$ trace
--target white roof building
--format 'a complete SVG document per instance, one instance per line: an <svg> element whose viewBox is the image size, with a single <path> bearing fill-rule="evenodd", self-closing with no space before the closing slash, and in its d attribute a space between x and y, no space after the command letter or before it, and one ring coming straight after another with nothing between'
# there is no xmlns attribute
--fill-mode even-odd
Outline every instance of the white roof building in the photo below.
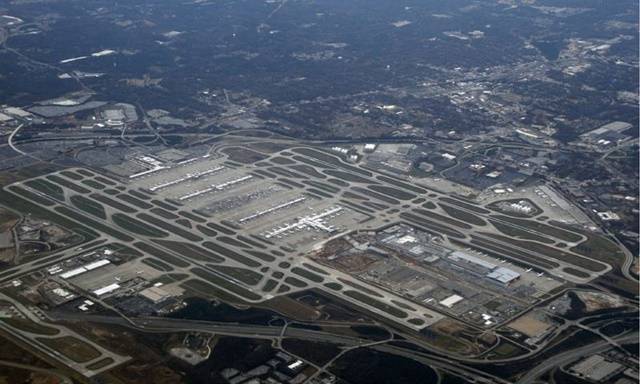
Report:
<svg viewBox="0 0 640 384"><path fill-rule="evenodd" d="M520 277L520 273L514 271L510 269L502 267L498 267L486 275L487 277L497 281L504 284L509 284L516 280Z"/></svg>
<svg viewBox="0 0 640 384"><path fill-rule="evenodd" d="M461 251L455 251L449 255L449 258L456 260L459 260L474 264L490 270L494 269L497 266L480 258Z"/></svg>
<svg viewBox="0 0 640 384"><path fill-rule="evenodd" d="M364 149L365 151L369 152L373 152L377 148L377 144L371 143L367 143L369 144L365 144Z"/></svg>
<svg viewBox="0 0 640 384"><path fill-rule="evenodd" d="M457 295L453 294L455 295L450 296L439 302L439 304L444 306L448 308L452 308L455 304L465 299L461 296Z"/></svg>
<svg viewBox="0 0 640 384"><path fill-rule="evenodd" d="M447 153L443 153L441 156L446 159L451 160L457 159L456 158L456 156L452 154Z"/></svg>
<svg viewBox="0 0 640 384"><path fill-rule="evenodd" d="M149 300L155 304L159 303L173 296L170 293L159 287L153 286L154 287L147 288L139 292L139 295Z"/></svg>
<svg viewBox="0 0 640 384"><path fill-rule="evenodd" d="M98 297L110 292L117 290L120 286L119 284L115 283L114 283L98 289L97 289L93 291L93 294Z"/></svg>
<svg viewBox="0 0 640 384"><path fill-rule="evenodd" d="M81 274L87 271L84 267L80 267L66 272L60 275L61 278L66 280L67 279Z"/></svg>

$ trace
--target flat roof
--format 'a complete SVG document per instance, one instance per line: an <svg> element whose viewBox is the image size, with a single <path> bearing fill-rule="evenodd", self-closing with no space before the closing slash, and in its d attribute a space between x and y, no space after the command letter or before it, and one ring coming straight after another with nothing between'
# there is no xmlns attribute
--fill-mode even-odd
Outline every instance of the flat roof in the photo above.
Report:
<svg viewBox="0 0 640 384"><path fill-rule="evenodd" d="M67 279L81 274L87 271L84 267L80 267L75 269L74 269L61 274L60 277L63 279Z"/></svg>
<svg viewBox="0 0 640 384"><path fill-rule="evenodd" d="M61 278L66 280L67 279L84 273L91 270L101 267L110 263L110 261L106 259L102 259L90 263L72 270L70 270L59 275ZM56 273L50 271L50 273Z"/></svg>
<svg viewBox="0 0 640 384"><path fill-rule="evenodd" d="M585 133L581 135L582 137L591 136L595 136L600 135L609 131L620 132L633 127L631 123L626 122L616 121L604 125L598 128L591 131Z"/></svg>
<svg viewBox="0 0 640 384"><path fill-rule="evenodd" d="M169 292L166 291L159 287L154 286L145 289L139 292L139 295L146 298L155 303L158 303L172 296Z"/></svg>
<svg viewBox="0 0 640 384"><path fill-rule="evenodd" d="M121 287L120 286L119 284L115 283L95 290L93 292L94 295L99 296L116 290Z"/></svg>
<svg viewBox="0 0 640 384"><path fill-rule="evenodd" d="M304 363L300 360L296 360L296 361L288 365L287 368L288 368L292 370L302 365Z"/></svg>
<svg viewBox="0 0 640 384"><path fill-rule="evenodd" d="M101 259L88 264L83 267L87 270L92 270L101 267L110 263L110 260L106 259Z"/></svg>
<svg viewBox="0 0 640 384"><path fill-rule="evenodd" d="M593 355L572 366L571 370L581 375L586 378L596 381L600 381L612 376L613 375L622 370L623 366L616 362L606 360L602 355Z"/></svg>
<svg viewBox="0 0 640 384"><path fill-rule="evenodd" d="M455 294L450 296L439 302L439 304L440 304L448 308L450 308L457 303L465 299L461 296Z"/></svg>
<svg viewBox="0 0 640 384"><path fill-rule="evenodd" d="M495 269L496 265L488 262L475 256L469 254L461 251L456 251L451 253L449 257L454 259L458 259L478 265L488 269Z"/></svg>
<svg viewBox="0 0 640 384"><path fill-rule="evenodd" d="M520 277L520 273L504 267L499 267L492 271L486 275L489 278L499 281L503 283L508 283Z"/></svg>

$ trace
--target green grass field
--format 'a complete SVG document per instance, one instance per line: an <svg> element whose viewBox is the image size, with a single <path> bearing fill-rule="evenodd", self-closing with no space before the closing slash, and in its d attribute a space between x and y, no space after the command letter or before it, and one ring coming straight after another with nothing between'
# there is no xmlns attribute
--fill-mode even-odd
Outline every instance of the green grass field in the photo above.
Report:
<svg viewBox="0 0 640 384"><path fill-rule="evenodd" d="M77 193L86 194L90 193L90 190L79 185L74 182L68 180L64 178L60 177L56 175L50 175L46 177L46 178L53 182L72 190Z"/></svg>
<svg viewBox="0 0 640 384"><path fill-rule="evenodd" d="M82 363L90 361L100 356L100 352L90 345L72 336L62 336L64 337L52 338L37 338L38 341L47 346L59 352L68 358L78 363Z"/></svg>
<svg viewBox="0 0 640 384"><path fill-rule="evenodd" d="M128 231L135 233L139 235L150 237L167 237L170 235L166 232L162 231L155 227L148 225L141 221L133 218L131 216L119 213L112 214L112 219L115 224Z"/></svg>
<svg viewBox="0 0 640 384"><path fill-rule="evenodd" d="M365 304L378 309L391 315L395 317L402 318L408 317L407 313L397 308L373 299L366 295L359 292L355 291L348 290L343 294L352 298Z"/></svg>
<svg viewBox="0 0 640 384"><path fill-rule="evenodd" d="M94 200L85 197L80 195L75 195L70 197L71 203L79 209L92 215L102 219L106 219L106 214L103 206L99 203Z"/></svg>

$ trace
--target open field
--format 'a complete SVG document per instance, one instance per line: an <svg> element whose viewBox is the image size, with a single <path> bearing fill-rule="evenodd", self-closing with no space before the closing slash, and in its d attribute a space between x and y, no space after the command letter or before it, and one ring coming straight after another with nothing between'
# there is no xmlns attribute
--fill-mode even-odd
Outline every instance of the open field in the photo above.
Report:
<svg viewBox="0 0 640 384"><path fill-rule="evenodd" d="M454 218L467 223L478 226L486 226L487 223L481 218L478 215L461 210L445 204L439 204L442 209L449 215Z"/></svg>
<svg viewBox="0 0 640 384"><path fill-rule="evenodd" d="M82 363L90 361L100 356L100 352L88 344L72 336L65 336L57 338L39 338L38 341L59 352L70 359L78 363Z"/></svg>
<svg viewBox="0 0 640 384"><path fill-rule="evenodd" d="M203 269L197 268L190 270L196 275L208 282L213 284L223 289L228 290L244 299L251 300L258 300L262 297L220 276L209 272Z"/></svg>
<svg viewBox="0 0 640 384"><path fill-rule="evenodd" d="M57 329L39 324L27 319L17 318L0 318L0 321L2 321L8 325L19 330L36 334L50 336L58 334L59 332Z"/></svg>
<svg viewBox="0 0 640 384"><path fill-rule="evenodd" d="M571 248L571 251L578 253L592 259L599 260L606 262L617 267L624 259L624 254L612 241L597 234L585 234L587 240Z"/></svg>
<svg viewBox="0 0 640 384"><path fill-rule="evenodd" d="M99 203L80 195L75 195L70 197L70 201L78 208L92 215L102 219L106 219L106 214L103 206Z"/></svg>
<svg viewBox="0 0 640 384"><path fill-rule="evenodd" d="M519 238L525 240L531 240L536 241L547 244L554 244L555 242L547 237L539 235L535 233L527 231L515 226L511 226L498 221L490 220L491 224L503 234L512 237Z"/></svg>
<svg viewBox="0 0 640 384"><path fill-rule="evenodd" d="M532 314L528 314L519 318L507 324L508 327L524 334L530 337L535 337L541 334L552 327L552 325L539 319Z"/></svg>
<svg viewBox="0 0 640 384"><path fill-rule="evenodd" d="M72 182L56 175L51 175L46 178L66 188L68 188L72 190L77 193L83 194L87 194L90 193L90 190L81 186L74 182ZM65 175L67 174L61 173Z"/></svg>
<svg viewBox="0 0 640 384"><path fill-rule="evenodd" d="M493 217L502 221L514 224L514 225L548 236L553 237L566 242L579 242L583 237L573 232L550 226L536 221L495 215Z"/></svg>

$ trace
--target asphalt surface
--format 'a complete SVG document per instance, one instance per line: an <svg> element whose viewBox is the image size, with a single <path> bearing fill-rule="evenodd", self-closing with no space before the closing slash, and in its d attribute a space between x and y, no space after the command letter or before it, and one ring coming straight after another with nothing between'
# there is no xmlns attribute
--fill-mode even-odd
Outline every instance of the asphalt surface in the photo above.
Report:
<svg viewBox="0 0 640 384"><path fill-rule="evenodd" d="M478 382L505 384L509 382L497 377L467 366L447 357L422 353L372 340L335 334L328 332L289 326L271 326L225 323L164 318L139 318L126 320L120 317L74 314L53 312L48 314L54 320L77 321L86 321L107 324L114 324L134 328L146 332L164 333L169 332L207 332L226 336L245 337L274 340L279 341L285 338L292 338L311 341L328 342L352 349L360 347L367 347L387 353L409 358L430 366L450 371Z"/></svg>
<svg viewBox="0 0 640 384"><path fill-rule="evenodd" d="M535 382L538 377L551 369L563 366L583 357L603 352L613 347L608 341L603 340L598 342L579 348L555 355L540 363L531 369L522 377L518 380L517 384L527 384ZM634 332L634 333L615 338L613 339L619 344L638 343L638 332Z"/></svg>

